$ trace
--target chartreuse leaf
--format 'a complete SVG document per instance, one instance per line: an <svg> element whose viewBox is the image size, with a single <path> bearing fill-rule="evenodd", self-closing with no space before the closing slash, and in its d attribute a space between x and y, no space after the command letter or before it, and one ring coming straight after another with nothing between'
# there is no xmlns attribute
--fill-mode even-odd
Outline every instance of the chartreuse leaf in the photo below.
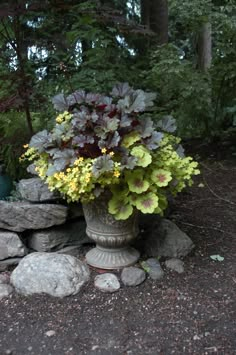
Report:
<svg viewBox="0 0 236 355"><path fill-rule="evenodd" d="M150 185L148 181L143 179L143 172L139 170L138 170L127 173L126 174L126 180L128 184L129 188L130 191L139 194L148 190L149 186Z"/></svg>
<svg viewBox="0 0 236 355"><path fill-rule="evenodd" d="M140 140L140 135L137 131L133 131L124 136L121 146L128 148L134 144L136 142Z"/></svg>
<svg viewBox="0 0 236 355"><path fill-rule="evenodd" d="M133 207L125 200L120 200L122 199L115 197L117 196L113 196L109 202L108 205L108 211L114 216L116 220L124 220L131 216L133 212Z"/></svg>
<svg viewBox="0 0 236 355"><path fill-rule="evenodd" d="M155 169L151 174L151 178L153 181L157 186L162 187L167 186L170 181L172 180L171 173L169 171L162 169Z"/></svg>
<svg viewBox="0 0 236 355"><path fill-rule="evenodd" d="M137 209L138 209L143 213L152 213L154 212L158 205L158 196L151 192L142 195L137 198L136 205Z"/></svg>
<svg viewBox="0 0 236 355"><path fill-rule="evenodd" d="M131 155L136 157L137 159L136 165L138 166L147 167L152 161L152 157L148 150L143 146L141 145L139 146L135 146L137 147L132 148L131 153Z"/></svg>

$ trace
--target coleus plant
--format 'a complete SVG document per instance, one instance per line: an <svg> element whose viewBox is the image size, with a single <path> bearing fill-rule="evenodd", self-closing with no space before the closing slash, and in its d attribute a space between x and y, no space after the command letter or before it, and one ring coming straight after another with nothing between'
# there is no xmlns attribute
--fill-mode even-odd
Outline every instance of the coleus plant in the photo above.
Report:
<svg viewBox="0 0 236 355"><path fill-rule="evenodd" d="M167 195L179 193L187 184L192 185L192 176L198 174L197 163L193 161L191 157L185 157L179 139L172 134L176 130L175 120L171 117L165 117L155 125L149 115L156 95L139 90L135 90L126 83L116 84L109 96L80 91L76 91L68 96L61 94L54 97L52 101L55 108L59 113L55 121L55 125L51 132L44 130L33 136L23 157L34 162L35 169L40 177L47 183L50 190L57 190L68 202L75 201L88 202L96 198L106 190L110 190L111 197L108 203L108 210L118 220L127 219L136 209L144 213L162 213L167 206Z"/></svg>

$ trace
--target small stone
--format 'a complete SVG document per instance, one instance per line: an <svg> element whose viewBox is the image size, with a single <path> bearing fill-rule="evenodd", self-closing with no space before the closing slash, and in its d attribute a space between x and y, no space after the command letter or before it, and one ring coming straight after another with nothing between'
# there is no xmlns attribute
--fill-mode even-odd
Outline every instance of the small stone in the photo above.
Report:
<svg viewBox="0 0 236 355"><path fill-rule="evenodd" d="M95 278L94 284L97 289L101 290L99 291L111 293L118 291L119 287L120 289L120 284L116 275L109 273L104 273L106 274L98 275Z"/></svg>
<svg viewBox="0 0 236 355"><path fill-rule="evenodd" d="M201 340L201 339L198 335L194 335L193 338L193 340Z"/></svg>
<svg viewBox="0 0 236 355"><path fill-rule="evenodd" d="M146 279L146 275L145 271L139 268L130 266L132 267L127 267L122 270L121 277L122 282L127 286L136 286L140 284Z"/></svg>
<svg viewBox="0 0 236 355"><path fill-rule="evenodd" d="M150 258L143 262L142 265L145 271L147 271L151 279L155 280L159 280L163 278L164 274L164 272L158 260L154 258Z"/></svg>
<svg viewBox="0 0 236 355"><path fill-rule="evenodd" d="M166 267L172 270L177 272L178 273L183 273L184 271L184 262L182 260L174 258L167 260L165 262Z"/></svg>
<svg viewBox="0 0 236 355"><path fill-rule="evenodd" d="M12 286L11 286L7 284L0 284L0 300L5 297L9 296L12 292L13 290Z"/></svg>
<svg viewBox="0 0 236 355"><path fill-rule="evenodd" d="M51 337L55 335L57 333L53 330L50 330L45 333L47 335L45 336Z"/></svg>

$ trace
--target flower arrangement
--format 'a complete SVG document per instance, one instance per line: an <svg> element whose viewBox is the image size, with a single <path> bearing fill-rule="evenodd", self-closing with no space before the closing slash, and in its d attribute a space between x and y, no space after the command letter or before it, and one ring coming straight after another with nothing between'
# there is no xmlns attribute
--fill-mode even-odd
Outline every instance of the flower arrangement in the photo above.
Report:
<svg viewBox="0 0 236 355"><path fill-rule="evenodd" d="M85 203L97 198L108 188L111 192L111 197L108 204L109 213L117 220L127 219L135 209L139 210L143 213L157 213L162 214L167 205L167 198L169 194L175 195L188 185L192 184L192 176L198 174L197 163L193 161L191 157L184 157L180 144L180 139L174 136L175 122L172 117L165 117L155 125L149 117L155 94L132 89L126 82L115 86L109 96L78 91L68 96L61 94L54 97L53 102L55 109L60 112L55 121L55 125L51 132L44 130L34 135L31 140L23 157L34 163L36 171L41 179L45 181L51 191L56 190L69 202L78 201Z"/></svg>

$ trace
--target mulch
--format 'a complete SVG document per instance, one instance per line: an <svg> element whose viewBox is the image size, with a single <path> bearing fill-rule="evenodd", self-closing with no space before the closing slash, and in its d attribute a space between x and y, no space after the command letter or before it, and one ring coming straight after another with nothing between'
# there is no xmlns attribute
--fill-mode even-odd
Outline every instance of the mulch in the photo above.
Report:
<svg viewBox="0 0 236 355"><path fill-rule="evenodd" d="M93 281L97 272L93 269L90 282L75 296L59 299L44 295L25 297L15 294L0 301L0 355L7 354L25 355L29 354L42 355L122 354L127 355L162 354L166 355L175 354L222 354L227 355L236 354L236 237L236 166L231 157L226 159L207 148L203 152L208 158L200 157L202 175L197 178L194 186L183 193L174 201L169 218L191 237L196 246L192 254L185 258L185 274L178 274L165 269L165 277L160 281L147 280L138 287L123 287L115 294L105 294L94 288ZM211 255L219 255L225 259L222 261L213 261ZM50 330L55 331L54 335L45 335Z"/></svg>

